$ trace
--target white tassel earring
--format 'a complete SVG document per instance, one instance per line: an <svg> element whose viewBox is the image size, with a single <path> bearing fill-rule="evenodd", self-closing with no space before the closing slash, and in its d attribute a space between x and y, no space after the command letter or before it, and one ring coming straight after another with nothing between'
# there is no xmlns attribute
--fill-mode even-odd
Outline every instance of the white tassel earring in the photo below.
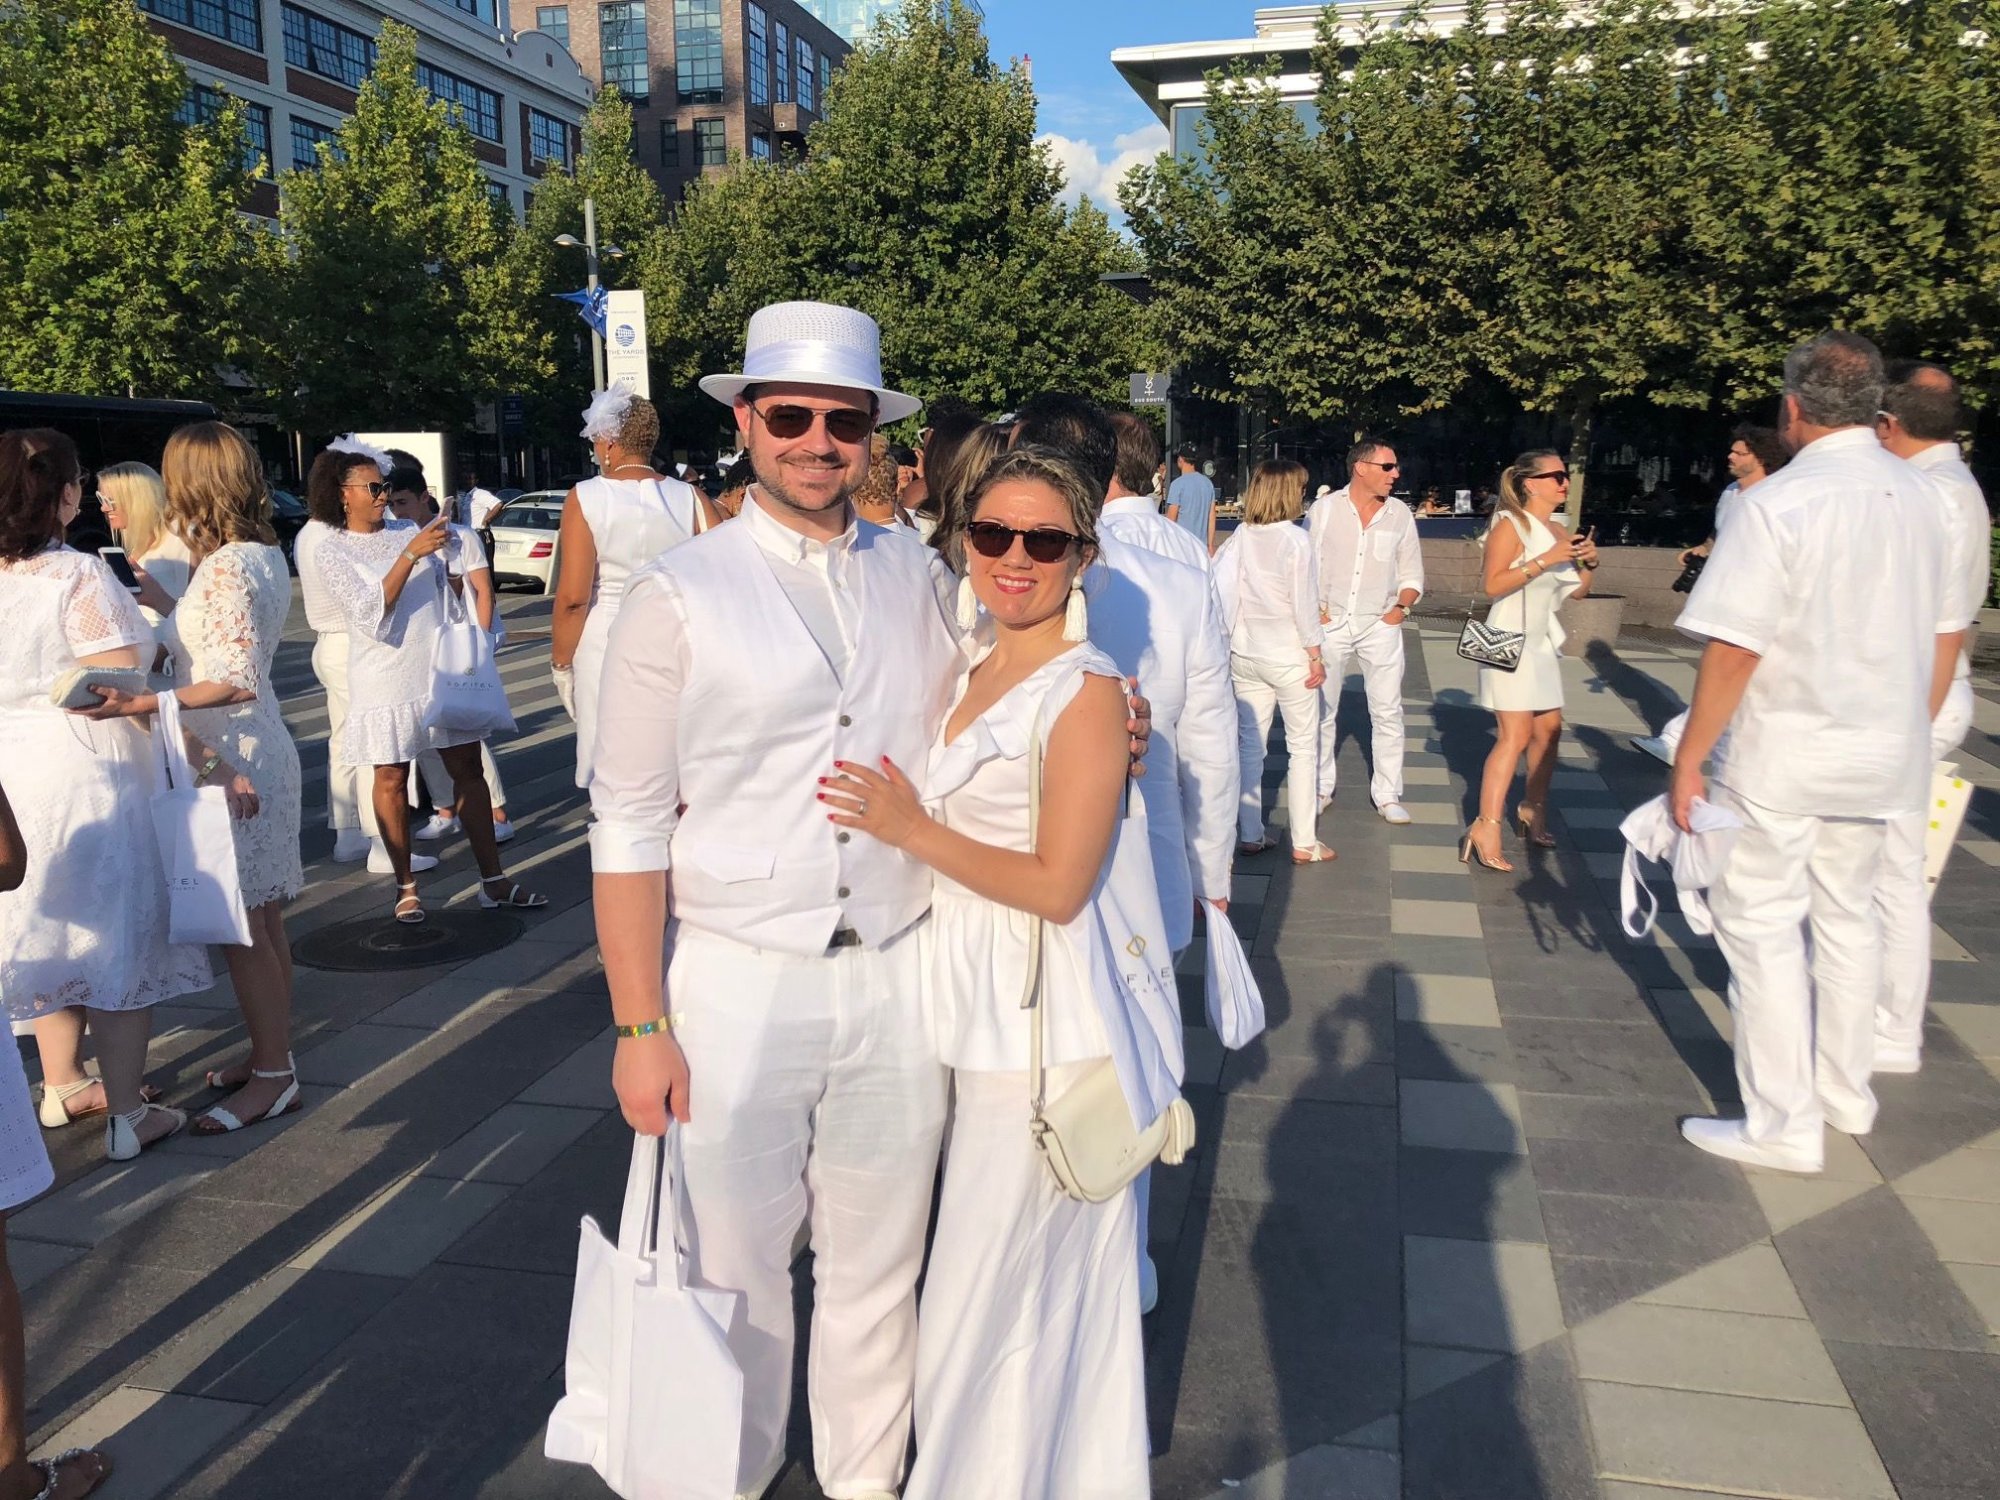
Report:
<svg viewBox="0 0 2000 1500"><path fill-rule="evenodd" d="M955 615L958 626L963 631L970 631L977 625L979 609L978 601L969 574L961 577L955 599Z"/></svg>
<svg viewBox="0 0 2000 1500"><path fill-rule="evenodd" d="M1087 609L1082 586L1082 573L1080 570L1072 581L1067 599L1062 637L1067 642L1078 643L1088 640L1088 626Z"/></svg>

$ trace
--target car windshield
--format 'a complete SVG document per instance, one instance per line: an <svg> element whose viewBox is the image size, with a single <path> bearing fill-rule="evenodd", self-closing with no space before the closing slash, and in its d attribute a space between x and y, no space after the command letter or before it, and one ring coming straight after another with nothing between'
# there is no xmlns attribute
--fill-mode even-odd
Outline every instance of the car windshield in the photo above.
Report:
<svg viewBox="0 0 2000 1500"><path fill-rule="evenodd" d="M537 504L527 505L515 504L504 507L493 516L489 524L494 529L514 528L553 531L560 527L561 507Z"/></svg>

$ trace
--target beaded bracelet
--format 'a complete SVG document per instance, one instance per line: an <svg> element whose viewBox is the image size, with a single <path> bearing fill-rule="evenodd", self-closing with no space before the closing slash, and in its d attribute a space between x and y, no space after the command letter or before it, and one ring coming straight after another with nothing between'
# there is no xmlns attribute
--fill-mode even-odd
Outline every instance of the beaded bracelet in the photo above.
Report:
<svg viewBox="0 0 2000 1500"><path fill-rule="evenodd" d="M679 1014L661 1016L637 1025L615 1025L613 1029L616 1036L620 1038L638 1038L652 1035L665 1031L669 1033L682 1018Z"/></svg>

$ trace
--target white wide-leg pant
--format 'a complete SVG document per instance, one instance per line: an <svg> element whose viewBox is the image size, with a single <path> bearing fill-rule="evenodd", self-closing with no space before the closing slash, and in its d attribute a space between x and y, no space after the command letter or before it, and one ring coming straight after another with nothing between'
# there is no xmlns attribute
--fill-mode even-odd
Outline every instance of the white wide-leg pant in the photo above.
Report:
<svg viewBox="0 0 2000 1500"><path fill-rule="evenodd" d="M1141 1323L1138 1300L1133 1193L1128 1189L1102 1205L1065 1198L1031 1140L1027 1120L1028 1074L960 1071L954 1075L954 1106L939 1215L919 1323L915 1461L903 1500L1142 1500L1150 1494ZM1059 1094L1085 1065L1050 1069L1050 1093Z"/></svg>
<svg viewBox="0 0 2000 1500"><path fill-rule="evenodd" d="M1719 945L1730 967L1736 1070L1746 1110L1746 1134L1751 1141L1817 1157L1823 1154L1823 1106L1833 1107L1865 1129L1875 1117L1876 1101L1869 1085L1881 964L1873 902L1887 832L1884 821L1818 818L1766 809L1717 784L1710 796L1744 821L1733 852L1709 899Z"/></svg>
<svg viewBox="0 0 2000 1500"><path fill-rule="evenodd" d="M416 763L418 775L422 780L435 808L443 809L455 805L456 797L454 783L438 751L426 750L420 754ZM487 742L483 741L479 745L482 765L494 808L499 809L507 804L498 766ZM418 805L417 778L412 778L409 787L411 806Z"/></svg>
<svg viewBox="0 0 2000 1500"><path fill-rule="evenodd" d="M1350 656L1360 662L1371 723L1373 768L1370 783L1371 799L1377 807L1402 800L1405 736L1402 691L1404 668L1404 633L1402 627L1372 617L1328 627L1321 649L1328 677L1321 689L1322 715L1319 732L1318 791L1321 798L1333 796L1337 785L1336 749L1338 704Z"/></svg>
<svg viewBox="0 0 2000 1500"><path fill-rule="evenodd" d="M945 1114L946 1078L925 1025L918 937L909 931L879 951L850 946L814 958L771 952L675 923L666 993L689 1065L691 1117L683 1135L695 1274L707 1284L745 1293L745 1316L730 1341L746 1382L738 1490L758 1490L782 1463L792 1385L794 1328L790 1263L795 1229L810 1219L815 1285L808 1386L816 1470L823 1492L836 1500L899 1487L910 1433L917 1348L916 1293Z"/></svg>
<svg viewBox="0 0 2000 1500"><path fill-rule="evenodd" d="M1881 930L1883 981L1875 1028L1877 1050L1906 1059L1919 1058L1931 976L1932 948L1929 893L1924 873L1927 814L1920 811L1889 821L1882 874L1874 903ZM1931 728L1932 761L1942 761L1962 742L1972 723L1973 697L1969 680L1955 681Z"/></svg>
<svg viewBox="0 0 2000 1500"><path fill-rule="evenodd" d="M1289 760L1286 788L1286 803L1293 847L1310 849L1316 840L1320 706L1318 694L1304 685L1309 668L1302 657L1290 662L1269 661L1232 654L1231 673L1237 704L1240 738L1241 796L1239 811L1239 838L1249 844L1263 839L1262 782L1273 712L1282 712Z"/></svg>
<svg viewBox="0 0 2000 1500"><path fill-rule="evenodd" d="M348 684L349 641L346 632L318 634L310 660L315 677L325 691L329 721L328 742L328 827L335 832L361 827L373 836L375 824L370 804L372 769L342 763L338 752L349 703Z"/></svg>

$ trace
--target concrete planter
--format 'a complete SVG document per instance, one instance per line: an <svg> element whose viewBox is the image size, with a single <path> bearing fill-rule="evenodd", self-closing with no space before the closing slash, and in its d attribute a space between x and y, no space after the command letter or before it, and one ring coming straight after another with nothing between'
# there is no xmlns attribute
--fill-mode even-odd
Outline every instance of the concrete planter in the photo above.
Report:
<svg viewBox="0 0 2000 1500"><path fill-rule="evenodd" d="M1622 627L1626 600L1620 595L1593 594L1581 600L1571 600L1562 605L1559 616L1567 636L1563 648L1564 655L1587 658L1593 645L1615 646Z"/></svg>
<svg viewBox="0 0 2000 1500"><path fill-rule="evenodd" d="M2000 608L1985 608L1979 611L1967 648L1972 661L1981 667L1990 670L2000 666Z"/></svg>

